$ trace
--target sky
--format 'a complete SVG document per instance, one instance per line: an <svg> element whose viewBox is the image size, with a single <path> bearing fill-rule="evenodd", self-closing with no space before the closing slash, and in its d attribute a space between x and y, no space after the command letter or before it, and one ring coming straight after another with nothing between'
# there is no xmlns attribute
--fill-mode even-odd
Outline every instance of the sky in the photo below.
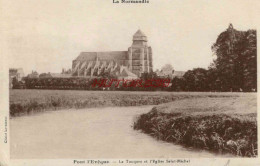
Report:
<svg viewBox="0 0 260 166"><path fill-rule="evenodd" d="M34 69L40 73L47 72L61 72L62 68L70 69L72 65L72 60L76 58L80 52L87 51L126 51L132 45L132 36L139 28L148 36L148 44L153 48L153 58L154 70L159 69L166 64L171 64L176 71L186 71L198 67L207 68L214 57L211 48L212 44L216 41L218 35L228 28L229 23L232 23L235 29L240 30L256 29L257 17L260 14L258 10L260 6L257 0L249 0L245 1L233 0L226 1L218 0L213 1L207 0L150 0L150 4L113 4L111 0L11 0L3 2L4 7L1 15L3 22L1 29L3 33L3 40L4 56L7 60L9 67L16 68L22 68L27 75Z"/></svg>

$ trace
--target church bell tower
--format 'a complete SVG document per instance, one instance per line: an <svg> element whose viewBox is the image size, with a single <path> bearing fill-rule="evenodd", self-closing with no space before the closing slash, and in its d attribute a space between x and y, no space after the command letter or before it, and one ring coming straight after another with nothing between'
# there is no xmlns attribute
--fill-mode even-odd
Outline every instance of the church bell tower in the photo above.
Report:
<svg viewBox="0 0 260 166"><path fill-rule="evenodd" d="M128 52L129 68L133 73L140 77L142 73L148 72L146 73L148 73L152 72L153 68L152 59L152 50L150 46L147 46L147 37L140 29L134 34L133 39L133 41L132 46L128 48Z"/></svg>

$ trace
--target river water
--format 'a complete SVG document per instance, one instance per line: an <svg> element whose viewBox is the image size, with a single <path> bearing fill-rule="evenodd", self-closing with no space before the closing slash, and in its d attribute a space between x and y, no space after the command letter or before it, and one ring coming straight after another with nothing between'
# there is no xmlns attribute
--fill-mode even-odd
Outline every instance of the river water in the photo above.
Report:
<svg viewBox="0 0 260 166"><path fill-rule="evenodd" d="M202 157L206 158L213 157L229 157L227 156L217 156L216 154L205 151L196 151L181 147L181 146L156 140L156 139L139 131L133 130L132 126L135 118L140 114L145 113L151 110L152 106L143 106L139 107L122 107L100 108L95 108L75 110L50 111L27 116L18 117L10 119L11 158L16 159L42 159L89 158L174 158L185 158Z"/></svg>

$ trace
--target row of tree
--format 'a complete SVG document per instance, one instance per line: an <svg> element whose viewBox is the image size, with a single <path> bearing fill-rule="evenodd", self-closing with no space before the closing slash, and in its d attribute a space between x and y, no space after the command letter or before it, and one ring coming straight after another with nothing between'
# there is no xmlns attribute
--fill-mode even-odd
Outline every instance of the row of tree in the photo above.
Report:
<svg viewBox="0 0 260 166"><path fill-rule="evenodd" d="M153 77L153 74L149 74L145 73L140 79L131 80L125 79L126 80L121 79L117 79L105 77L93 78L76 77L64 78L34 78L24 77L24 84L19 83L15 78L13 81L13 88L16 89L24 88L29 89L56 89L91 90L115 90L138 91L146 91L165 90L169 90L170 85L172 80L168 79L164 79Z"/></svg>

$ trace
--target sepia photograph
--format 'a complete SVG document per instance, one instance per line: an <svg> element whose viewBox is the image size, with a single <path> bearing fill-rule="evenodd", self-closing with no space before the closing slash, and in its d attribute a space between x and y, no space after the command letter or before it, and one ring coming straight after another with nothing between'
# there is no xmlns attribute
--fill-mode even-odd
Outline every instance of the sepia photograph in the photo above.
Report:
<svg viewBox="0 0 260 166"><path fill-rule="evenodd" d="M246 159L258 159L257 80L257 16L260 3L254 0L246 1L190 1L168 0L164 1L148 0L106 0L62 0L14 1L5 1L2 19L7 20L3 24L4 54L9 80L5 79L9 112L3 115L5 126L4 144L8 145L7 161L0 162L3 165L22 165L33 160L53 160L73 159L68 163L74 165L134 164L169 165L179 164L196 165L192 159L225 159L226 166L235 164L230 159L240 159L246 163Z"/></svg>

